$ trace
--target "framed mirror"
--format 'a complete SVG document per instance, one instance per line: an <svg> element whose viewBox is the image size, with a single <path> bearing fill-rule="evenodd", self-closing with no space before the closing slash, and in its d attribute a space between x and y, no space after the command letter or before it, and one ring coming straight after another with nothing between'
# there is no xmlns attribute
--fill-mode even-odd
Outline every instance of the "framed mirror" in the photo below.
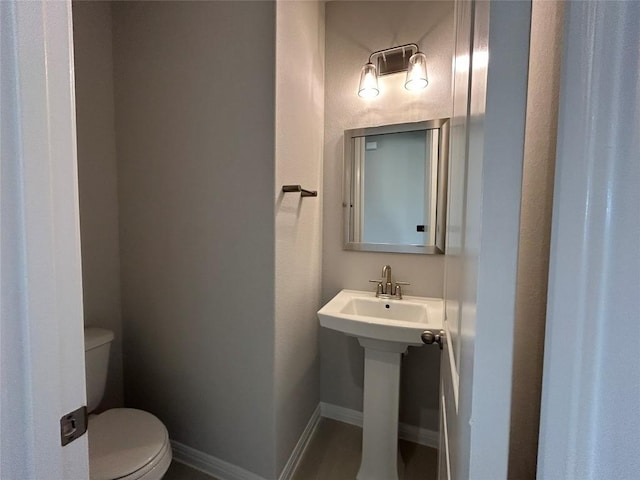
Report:
<svg viewBox="0 0 640 480"><path fill-rule="evenodd" d="M443 254L445 245L444 238L445 232L447 183L449 119L439 119L428 121L346 130L344 134L344 249L349 250L426 254Z"/></svg>

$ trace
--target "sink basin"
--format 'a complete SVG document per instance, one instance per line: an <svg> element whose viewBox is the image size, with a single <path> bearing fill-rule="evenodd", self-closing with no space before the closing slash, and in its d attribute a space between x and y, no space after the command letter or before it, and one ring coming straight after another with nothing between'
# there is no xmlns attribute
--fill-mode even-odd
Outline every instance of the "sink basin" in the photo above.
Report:
<svg viewBox="0 0 640 480"><path fill-rule="evenodd" d="M317 312L321 326L342 332L348 335L368 339L399 343L409 346L422 346L421 334L426 330L437 332L442 328L443 304L441 299L408 296L404 296L402 300L376 298L375 293L351 290L343 290Z"/></svg>

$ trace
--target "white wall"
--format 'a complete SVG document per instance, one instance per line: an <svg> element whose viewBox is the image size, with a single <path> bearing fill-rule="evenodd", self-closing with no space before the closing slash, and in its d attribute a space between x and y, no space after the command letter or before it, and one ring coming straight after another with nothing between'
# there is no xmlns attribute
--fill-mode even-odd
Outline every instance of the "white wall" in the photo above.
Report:
<svg viewBox="0 0 640 480"><path fill-rule="evenodd" d="M125 366L125 404L146 409L158 415L165 423L173 440L270 479L275 471L274 392L274 173L275 3L259 2L133 2L113 3L115 91Z"/></svg>
<svg viewBox="0 0 640 480"><path fill-rule="evenodd" d="M85 325L107 328L114 331L116 340L112 343L106 390L101 408L110 408L123 405L122 370L122 326L120 296L120 273L115 125L113 89L113 73L111 7L108 2L73 2L73 21L78 161L83 293Z"/></svg>
<svg viewBox="0 0 640 480"><path fill-rule="evenodd" d="M324 125L324 3L313 1L305 2L279 1L276 8L276 99L275 232L276 238L275 261L275 408L276 430L276 473L280 473L317 405L320 399L318 331L319 327L316 313L320 306L321 274L321 231L323 190L322 185L322 160ZM300 184L305 188L319 191L319 197L302 198L298 193L281 194L283 184Z"/></svg>
<svg viewBox="0 0 640 480"><path fill-rule="evenodd" d="M395 279L411 282L406 292L415 295L442 297L443 257L344 251L342 225L343 132L347 129L447 117L451 116L451 63L453 32L453 2L365 2L328 2L326 8L326 46L323 226L323 268L322 299L325 303L343 288L370 290L369 279L379 278L382 265L388 264L392 266ZM362 410L363 352L356 340L323 328L321 332L322 401L357 410ZM403 364L401 403L401 421L438 430L438 391L439 351L432 349L412 349ZM404 78L402 74L381 77L379 82L381 93L377 98L368 100L358 97L357 92L360 70L372 52L407 43L417 43L427 56L430 84L425 90L415 93L406 91L403 86Z"/></svg>
<svg viewBox="0 0 640 480"><path fill-rule="evenodd" d="M531 35L525 140L518 262L518 271L510 443L509 478L535 478L536 469L544 340L549 253L557 124L558 97L560 78L560 60L562 49L562 2L535 0L532 5Z"/></svg>

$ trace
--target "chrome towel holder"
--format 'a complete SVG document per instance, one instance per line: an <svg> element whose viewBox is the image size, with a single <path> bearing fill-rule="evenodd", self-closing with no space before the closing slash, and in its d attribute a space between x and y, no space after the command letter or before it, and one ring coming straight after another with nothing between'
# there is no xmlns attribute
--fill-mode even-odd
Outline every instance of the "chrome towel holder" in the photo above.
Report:
<svg viewBox="0 0 640 480"><path fill-rule="evenodd" d="M300 186L302 185L283 185L282 190L283 193L300 192L302 197L317 197L319 192L305 189Z"/></svg>

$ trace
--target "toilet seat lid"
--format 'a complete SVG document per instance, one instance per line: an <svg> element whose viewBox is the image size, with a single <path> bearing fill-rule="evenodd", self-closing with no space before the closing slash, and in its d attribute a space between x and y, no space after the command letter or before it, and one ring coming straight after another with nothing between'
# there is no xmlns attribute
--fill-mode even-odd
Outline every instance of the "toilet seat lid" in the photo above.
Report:
<svg viewBox="0 0 640 480"><path fill-rule="evenodd" d="M88 430L89 434L89 449L90 479L95 480L112 480L127 476L144 467L163 451L168 442L168 435L165 427L159 419L150 413L135 409L117 408L106 411L102 414L90 417Z"/></svg>

